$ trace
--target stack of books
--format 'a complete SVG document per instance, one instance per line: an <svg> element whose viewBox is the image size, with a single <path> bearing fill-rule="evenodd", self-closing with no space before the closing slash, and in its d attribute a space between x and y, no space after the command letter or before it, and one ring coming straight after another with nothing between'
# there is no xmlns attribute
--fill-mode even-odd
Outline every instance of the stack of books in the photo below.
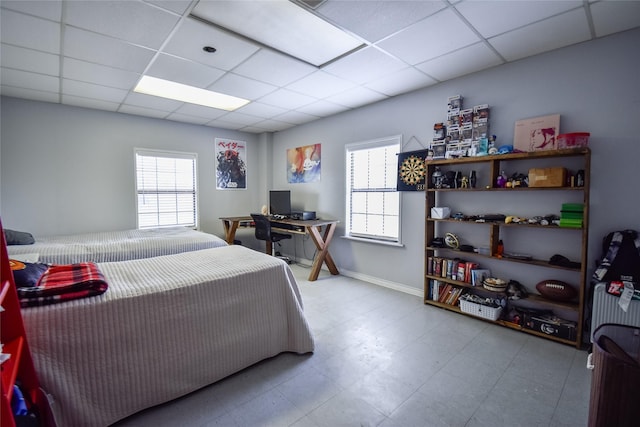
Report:
<svg viewBox="0 0 640 427"><path fill-rule="evenodd" d="M561 213L559 226L563 227L578 228L582 228L583 224L584 204L580 203L563 203Z"/></svg>

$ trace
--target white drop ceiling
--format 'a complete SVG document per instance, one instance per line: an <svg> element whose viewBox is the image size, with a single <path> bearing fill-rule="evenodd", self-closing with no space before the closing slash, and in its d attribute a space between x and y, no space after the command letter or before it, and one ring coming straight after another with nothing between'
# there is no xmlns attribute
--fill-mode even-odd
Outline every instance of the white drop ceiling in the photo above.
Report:
<svg viewBox="0 0 640 427"><path fill-rule="evenodd" d="M305 9L360 40L362 48L319 67L284 54L225 29L223 24L213 25L202 18L229 3L221 0L35 1L3 0L0 4L0 71L1 95L118 112L256 133L274 132L512 61L640 26L640 1L544 1L416 0L408 1L330 0L310 2L319 6ZM194 105L132 92L144 74L248 99L249 104L232 112ZM259 1L243 0L263 6L288 0ZM205 53L203 46L215 47L216 53ZM247 13L247 22L255 22L256 17Z"/></svg>

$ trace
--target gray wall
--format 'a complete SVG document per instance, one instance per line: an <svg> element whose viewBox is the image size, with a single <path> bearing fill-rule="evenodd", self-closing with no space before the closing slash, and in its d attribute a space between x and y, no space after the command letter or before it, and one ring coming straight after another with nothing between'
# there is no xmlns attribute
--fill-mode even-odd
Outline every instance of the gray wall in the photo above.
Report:
<svg viewBox="0 0 640 427"><path fill-rule="evenodd" d="M640 38L639 29L537 56L453 80L360 109L270 135L259 136L159 120L8 98L2 98L0 204L4 226L44 235L135 227L133 147L142 147L198 152L199 158L201 229L222 235L219 216L248 214L266 203L267 189L291 189L294 207L317 211L319 216L336 218L345 223L344 144L402 133L406 144L413 135L424 144L431 139L433 123L445 120L447 96L463 94L466 107L487 102L491 107L491 132L497 135L499 145L511 143L515 120L560 112L562 132L591 131L592 162L590 260L598 258L600 239L611 230L627 228L640 229L638 218L640 204L635 176L640 152L637 123L640 113L640 85L637 80L640 58L635 54ZM330 252L343 272L421 295L423 283L424 193L404 193L402 199L402 240L405 246L398 248L335 238ZM249 190L215 191L214 137L231 137L248 141ZM286 181L285 149L316 143L322 143L322 180L318 183L289 185ZM299 237L283 243L283 252L311 260L315 250L308 238ZM238 233L245 244L256 245L248 229ZM413 141L406 149L419 148Z"/></svg>
<svg viewBox="0 0 640 427"><path fill-rule="evenodd" d="M162 149L198 153L198 163L200 226L201 230L224 236L219 216L246 214L260 206L256 200L265 199L266 166L263 160L267 151L266 145L257 143L260 138L256 135L136 116L2 97L1 193L3 225L8 228L29 231L37 235L67 234L80 232L129 229L136 227L135 193L135 170L134 148ZM246 141L248 146L248 190L215 190L214 141L216 137L233 138Z"/></svg>
<svg viewBox="0 0 640 427"><path fill-rule="evenodd" d="M627 228L640 229L640 199L636 185L640 144L636 122L640 119L640 56L634 54L640 41L640 29L566 48L466 76L354 111L346 113L274 134L273 188L291 188L293 196L307 209L317 211L323 216L345 220L345 173L344 144L402 133L406 144L413 135L424 144L431 140L433 123L444 121L446 117L447 97L461 93L466 107L486 103L491 107L490 131L498 137L498 145L512 144L515 120L557 113L561 114L561 132L587 131L591 133L592 165L589 260L595 260L599 255L600 240L609 231ZM402 212L402 248L391 247L336 238L331 251L340 267L359 276L422 289L424 229L424 193L403 193ZM320 183L286 185L284 151L288 148L313 143L322 143L322 178ZM296 252L300 253L300 247L309 244L298 241ZM412 142L406 151L419 148ZM490 203L486 210L492 212Z"/></svg>

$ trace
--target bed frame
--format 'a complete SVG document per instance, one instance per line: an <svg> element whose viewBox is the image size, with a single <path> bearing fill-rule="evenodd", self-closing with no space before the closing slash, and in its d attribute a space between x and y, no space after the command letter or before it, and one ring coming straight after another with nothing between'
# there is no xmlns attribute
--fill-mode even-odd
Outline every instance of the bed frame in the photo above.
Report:
<svg viewBox="0 0 640 427"><path fill-rule="evenodd" d="M43 306L21 309L34 364L43 388L52 398L52 409L58 426L105 427L142 410L185 395L263 360L285 352L302 354L314 352L314 340L303 311L303 305L297 283L288 265L280 259L240 246L223 247L128 261L97 263L110 288L102 295Z"/></svg>
<svg viewBox="0 0 640 427"><path fill-rule="evenodd" d="M66 264L84 262L107 262L146 258L211 248L227 246L226 241L214 235L202 232L185 227L168 227L149 229L114 231L65 235L36 237L34 244L26 245L8 245L9 256L37 255L39 263Z"/></svg>

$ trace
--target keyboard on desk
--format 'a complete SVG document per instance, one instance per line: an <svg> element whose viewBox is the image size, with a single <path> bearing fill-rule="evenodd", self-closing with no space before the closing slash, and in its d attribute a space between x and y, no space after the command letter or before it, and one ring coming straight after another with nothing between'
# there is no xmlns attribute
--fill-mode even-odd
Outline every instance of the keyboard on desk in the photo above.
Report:
<svg viewBox="0 0 640 427"><path fill-rule="evenodd" d="M272 227L275 229L288 230L304 233L305 231L305 227L300 225L295 224L291 224L284 222L275 222Z"/></svg>

